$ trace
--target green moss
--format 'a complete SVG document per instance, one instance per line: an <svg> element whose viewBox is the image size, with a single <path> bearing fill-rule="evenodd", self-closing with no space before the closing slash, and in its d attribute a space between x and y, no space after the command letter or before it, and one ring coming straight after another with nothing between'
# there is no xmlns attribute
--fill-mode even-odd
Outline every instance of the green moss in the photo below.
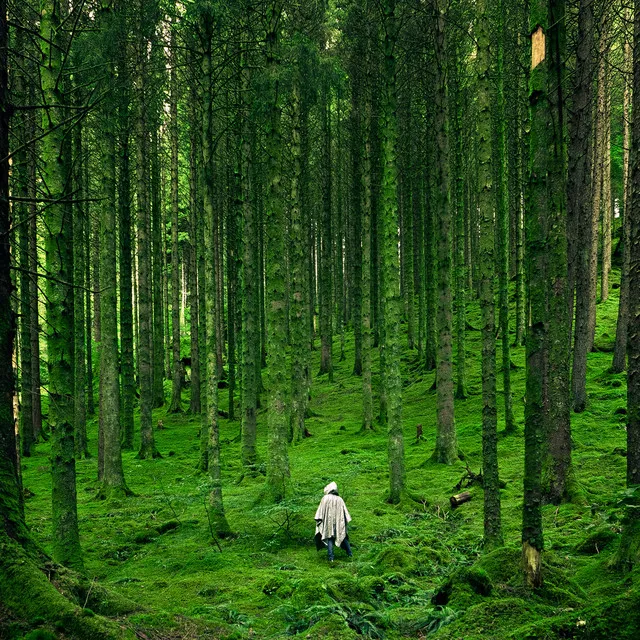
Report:
<svg viewBox="0 0 640 640"><path fill-rule="evenodd" d="M416 567L416 561L413 555L413 550L409 547L402 545L390 545L383 549L378 555L374 564L381 570L386 571L399 571L405 573L411 573Z"/></svg>
<svg viewBox="0 0 640 640"><path fill-rule="evenodd" d="M601 526L592 532L589 536L579 543L575 547L577 553L588 554L590 555L599 553L603 550L617 537L616 535L609 526Z"/></svg>
<svg viewBox="0 0 640 640"><path fill-rule="evenodd" d="M305 637L309 637L314 639L335 640L353 640L359 637L347 624L345 620L342 616L335 614L330 614L324 619L318 622L308 629L304 634Z"/></svg>

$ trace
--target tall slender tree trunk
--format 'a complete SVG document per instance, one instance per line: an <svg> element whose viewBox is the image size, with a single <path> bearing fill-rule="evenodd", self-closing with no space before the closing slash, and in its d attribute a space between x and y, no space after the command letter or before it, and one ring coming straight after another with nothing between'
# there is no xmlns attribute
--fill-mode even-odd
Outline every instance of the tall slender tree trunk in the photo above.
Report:
<svg viewBox="0 0 640 640"><path fill-rule="evenodd" d="M308 324L306 315L308 307L305 293L305 260L304 249L302 200L300 190L302 181L301 148L301 119L307 116L302 114L302 100L301 96L302 70L297 69L292 90L292 131L291 150L293 161L293 170L290 189L290 255L292 276L291 281L291 299L290 316L291 338L291 438L294 443L301 440L305 432L305 417L308 400L308 378L306 370L309 358Z"/></svg>
<svg viewBox="0 0 640 640"><path fill-rule="evenodd" d="M88 223L84 201L86 190L84 179L84 164L86 160L84 156L82 131L82 122L77 122L73 134L75 165L74 178L76 203L74 205L74 346L75 353L74 374L74 422L75 452L76 458L89 457L86 423L86 353L84 300L85 292L85 268L86 255L85 230Z"/></svg>
<svg viewBox="0 0 640 640"><path fill-rule="evenodd" d="M70 207L63 202L69 199L68 177L72 159L65 155L65 130L62 125L64 114L60 105L66 104L65 83L63 76L63 52L67 49L62 26L63 17L59 0L44 0L41 4L40 30L42 55L40 69L42 96L49 108L44 111L42 123L44 136L41 145L41 174L49 197L55 202L45 210L45 256L47 273L55 274L57 281L46 279L47 361L49 398L49 423L51 430L53 556L56 561L74 569L83 569L78 529L73 425L74 409L73 397L74 363L73 287L67 283L73 283L73 223Z"/></svg>
<svg viewBox="0 0 640 640"><path fill-rule="evenodd" d="M269 83L268 114L266 133L267 171L267 189L265 205L265 228L267 236L266 275L266 284L267 361L269 374L268 451L265 497L268 501L278 502L284 499L290 474L287 448L288 434L287 400L288 370L286 359L287 343L285 316L286 310L284 273L281 267L281 261L284 254L284 238L285 224L284 205L281 189L280 161L282 152L281 109L279 102L279 25L283 8L280 0L272 0L267 7L266 54L266 70Z"/></svg>
<svg viewBox="0 0 640 640"><path fill-rule="evenodd" d="M482 394L483 398L482 421L483 475L484 499L484 533L485 545L491 548L502 544L498 462L497 435L496 372L495 309L494 275L495 271L494 247L495 243L495 197L492 192L493 172L491 95L490 78L491 70L489 22L485 0L479 0L476 4L477 19L475 33L478 45L477 66L478 115L477 120L478 150L478 198L480 221L480 279L479 286L482 326Z"/></svg>
<svg viewBox="0 0 640 640"><path fill-rule="evenodd" d="M382 264L384 341L380 347L385 355L382 373L384 394L387 404L388 450L390 479L389 502L398 504L404 490L404 447L402 427L402 388L400 366L400 325L401 309L400 286L400 269L398 253L398 207L396 158L397 133L396 110L396 68L395 47L397 39L396 0L385 0L383 4L384 20L384 76L382 134L383 151L381 249Z"/></svg>
<svg viewBox="0 0 640 640"><path fill-rule="evenodd" d="M508 174L506 128L504 57L505 28L504 21L504 0L499 0L497 5L498 29L497 39L498 43L497 50L497 130L496 141L498 146L497 153L498 165L497 196L497 227L496 240L497 266L499 286L499 324L501 339L505 431L512 432L515 428L515 424L512 405L510 339L509 330L509 216L508 193Z"/></svg>
<svg viewBox="0 0 640 640"><path fill-rule="evenodd" d="M181 337L180 325L181 293L180 281L179 218L179 199L178 195L179 165L178 154L179 146L178 133L178 62L176 50L175 19L171 26L169 67L171 67L170 78L170 101L169 112L170 122L169 126L170 134L171 160L170 166L171 196L171 297L172 341L172 393L169 408L170 413L182 413L182 390L183 372L180 343Z"/></svg>
<svg viewBox="0 0 640 640"><path fill-rule="evenodd" d="M595 285L593 281L593 247L595 243L593 219L592 187L592 108L591 104L593 91L593 0L580 0L578 16L578 31L573 96L573 109L569 122L567 195L570 266L575 265L568 273L573 298L573 283L575 283L575 317L574 342L571 379L573 408L574 412L582 412L586 406L586 377L587 357L591 342L591 316L595 302Z"/></svg>
<svg viewBox="0 0 640 640"><path fill-rule="evenodd" d="M372 258L371 237L371 217L372 203L371 170L371 103L367 97L365 104L365 119L363 128L364 136L364 157L362 178L363 182L362 225L362 270L361 274L362 318L362 397L363 409L362 430L367 431L373 428L372 371L371 355L372 343L371 316L371 262Z"/></svg>
<svg viewBox="0 0 640 640"><path fill-rule="evenodd" d="M136 389L134 358L134 348L132 286L133 270L132 251L131 188L130 165L130 147L131 123L129 115L130 107L129 71L125 48L120 57L118 72L122 82L119 110L120 173L118 194L119 204L119 218L118 222L119 240L119 302L121 359L120 364L121 388L121 417L122 449L127 450L134 450L134 408Z"/></svg>
<svg viewBox="0 0 640 640"><path fill-rule="evenodd" d="M618 316L617 320L616 337L612 367L612 372L621 373L626 367L626 355L628 330L629 306L630 227L631 192L630 186L631 117L631 101L633 72L632 45L625 31L624 44L624 69L625 73L623 103L623 188L622 229L623 263L622 267ZM625 19L630 21L630 11L628 8L625 12Z"/></svg>
<svg viewBox="0 0 640 640"><path fill-rule="evenodd" d="M138 353L140 388L140 427L141 441L138 457L144 459L159 457L159 452L156 448L152 420L153 392L153 324L151 246L151 213L149 201L149 171L148 167L149 147L148 121L147 123L149 90L147 84L147 42L144 32L146 26L145 1L140 0L138 7L139 14L138 75L137 81L138 93L137 138L137 208L138 310L139 318L138 341Z"/></svg>
<svg viewBox="0 0 640 640"><path fill-rule="evenodd" d="M448 110L447 80L446 76L448 64L445 15L441 0L432 0L435 24L435 52L436 56L435 131L437 151L436 170L437 210L434 212L437 222L437 253L437 307L436 318L438 338L436 363L437 367L437 410L436 443L433 457L437 462L452 464L458 458L454 408L452 345L452 298L451 283L452 219L449 190L449 143L447 130Z"/></svg>
<svg viewBox="0 0 640 640"><path fill-rule="evenodd" d="M164 280L166 273L164 266L163 219L162 190L160 160L160 148L157 118L157 114L153 112L156 100L150 96L149 103L151 110L151 135L150 162L151 166L150 187L150 221L149 244L151 251L150 257L151 267L149 283L150 287L152 310L152 318L150 327L152 344L151 363L152 368L153 408L158 408L163 406L165 402L164 392L165 364L165 311Z"/></svg>
<svg viewBox="0 0 640 640"><path fill-rule="evenodd" d="M631 160L631 197L629 211L629 237L630 241L629 274L628 372L627 387L627 487L636 489L636 499L628 506L624 523L623 535L617 557L617 563L629 571L640 564L640 516L638 512L637 488L640 484L640 153L638 153L638 142L640 138L640 1L635 0L633 61L632 134L633 142Z"/></svg>
<svg viewBox="0 0 640 640"><path fill-rule="evenodd" d="M206 335L207 344L206 353L206 422L203 426L207 434L207 450L208 472L210 486L209 495L209 517L216 535L223 537L230 533L224 510L222 492L218 411L218 379L216 313L215 241L214 184L215 169L213 158L213 83L212 52L213 16L207 9L202 16L202 33L204 37L204 49L202 59L202 72L204 87L203 115L202 121L203 183L205 234L205 277Z"/></svg>
<svg viewBox="0 0 640 640"><path fill-rule="evenodd" d="M326 77L323 81L323 103L321 107L322 147L322 165L323 169L322 182L322 220L320 238L319 270L320 290L319 310L320 320L321 354L319 375L328 374L330 382L333 378L332 345L333 336L332 325L332 310L333 306L332 285L333 280L332 195L333 181L331 143L331 90Z"/></svg>
<svg viewBox="0 0 640 640"><path fill-rule="evenodd" d="M190 234L188 282L189 292L191 364L191 384L190 413L197 415L202 412L201 393L200 324L199 289L202 285L199 279L198 268L198 258L202 248L198 241L198 224L201 217L200 196L200 182L198 178L198 158L200 154L198 132L198 122L196 106L197 102L197 93L193 87L190 94L190 150L189 190L190 194L190 215L189 220Z"/></svg>

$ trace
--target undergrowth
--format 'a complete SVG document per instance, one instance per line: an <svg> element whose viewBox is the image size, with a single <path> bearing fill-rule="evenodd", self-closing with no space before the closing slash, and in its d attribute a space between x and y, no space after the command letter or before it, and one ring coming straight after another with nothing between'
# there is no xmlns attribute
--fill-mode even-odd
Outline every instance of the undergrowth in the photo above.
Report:
<svg viewBox="0 0 640 640"><path fill-rule="evenodd" d="M598 306L597 350L588 357L589 405L584 413L573 416L573 454L578 495L573 503L544 507L544 587L536 595L524 590L519 553L522 502L523 446L524 348L512 348L512 381L517 432L499 439L504 548L484 554L482 543L482 487L470 486L471 501L452 511L448 500L466 470L481 471L481 421L480 332L467 332L467 400L456 400L456 425L464 461L447 467L430 461L435 437L435 393L431 390L434 373L422 370L415 351L404 353L403 415L408 495L420 497L393 507L384 501L387 484L386 436L383 429L361 434L361 379L351 375L354 339L347 335L345 361L334 361L334 383L321 376L313 380L309 437L290 449L291 479L284 502L269 508L258 501L264 477L241 476L239 421L221 420L223 491L227 517L235 535L222 541L212 538L206 515L207 478L197 472L200 420L195 416L153 412L166 428L155 433L162 459L139 461L131 451L123 454L127 482L135 495L122 500L96 501L96 420L88 425L93 458L77 462L79 522L87 575L99 584L140 604L141 610L121 619L146 638L283 638L298 635L307 638L551 638L632 638L640 626L640 574L620 574L608 566L620 538L625 470L625 376L609 373L617 307L617 289L608 302ZM352 561L339 549L333 565L313 546L314 514L324 486L335 479L353 517L350 534L354 555ZM23 460L27 520L35 537L47 549L51 545L49 451L43 443L32 458ZM60 636L61 629L39 629L39 621L4 618L0 635L11 638ZM258 422L259 453L264 463L266 444L266 413L261 409ZM469 309L470 326L479 326L477 308ZM424 439L416 443L417 424L422 424ZM378 364L374 359L374 385L379 385ZM220 390L221 409L226 409L226 390Z"/></svg>

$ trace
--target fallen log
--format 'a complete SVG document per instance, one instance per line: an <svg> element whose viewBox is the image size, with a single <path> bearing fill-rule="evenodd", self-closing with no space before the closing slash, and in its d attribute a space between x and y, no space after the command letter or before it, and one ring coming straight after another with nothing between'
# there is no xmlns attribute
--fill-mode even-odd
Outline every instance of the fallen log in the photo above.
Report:
<svg viewBox="0 0 640 640"><path fill-rule="evenodd" d="M450 497L450 503L453 510L462 504L471 500L472 497L470 492L464 492L457 494Z"/></svg>

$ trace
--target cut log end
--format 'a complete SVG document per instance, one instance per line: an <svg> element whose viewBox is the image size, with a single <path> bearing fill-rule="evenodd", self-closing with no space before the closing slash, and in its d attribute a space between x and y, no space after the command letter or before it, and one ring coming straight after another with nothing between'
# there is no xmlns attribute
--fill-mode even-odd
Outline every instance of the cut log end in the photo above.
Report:
<svg viewBox="0 0 640 640"><path fill-rule="evenodd" d="M450 497L450 503L452 508L454 509L463 504L471 500L471 496L472 497L470 492L464 492L457 494Z"/></svg>

